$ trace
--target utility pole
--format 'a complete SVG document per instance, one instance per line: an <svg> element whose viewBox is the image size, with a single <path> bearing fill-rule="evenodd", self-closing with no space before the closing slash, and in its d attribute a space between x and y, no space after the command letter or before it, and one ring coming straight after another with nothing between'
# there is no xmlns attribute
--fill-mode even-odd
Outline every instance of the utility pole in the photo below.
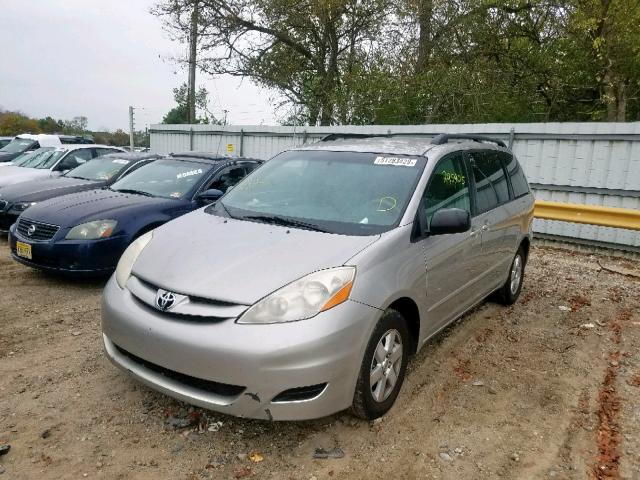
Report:
<svg viewBox="0 0 640 480"><path fill-rule="evenodd" d="M134 108L133 106L129 106L129 119L130 141L130 149L133 153L134 147Z"/></svg>
<svg viewBox="0 0 640 480"><path fill-rule="evenodd" d="M193 5L193 10L191 15L190 38L189 65L188 92L189 123L193 125L196 121L195 94L196 89L195 85L196 69L197 41L198 31L197 33L198 21L198 16L199 0L194 0Z"/></svg>

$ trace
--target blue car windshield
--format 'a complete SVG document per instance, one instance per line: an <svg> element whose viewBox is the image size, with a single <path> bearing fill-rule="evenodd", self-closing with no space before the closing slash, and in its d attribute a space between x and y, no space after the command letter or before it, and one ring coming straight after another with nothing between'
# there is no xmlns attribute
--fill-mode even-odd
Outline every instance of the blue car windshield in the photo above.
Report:
<svg viewBox="0 0 640 480"><path fill-rule="evenodd" d="M132 193L139 193L144 195L171 198L183 198L193 190L211 170L212 164L172 159L162 159L143 166L111 185L111 190Z"/></svg>
<svg viewBox="0 0 640 480"><path fill-rule="evenodd" d="M313 151L290 151L273 158L243 180L208 211L215 214L227 214L237 218L274 223L295 225L335 233L355 235L369 235L384 232L398 225L423 171L426 161L425 157L419 157L366 153Z"/></svg>

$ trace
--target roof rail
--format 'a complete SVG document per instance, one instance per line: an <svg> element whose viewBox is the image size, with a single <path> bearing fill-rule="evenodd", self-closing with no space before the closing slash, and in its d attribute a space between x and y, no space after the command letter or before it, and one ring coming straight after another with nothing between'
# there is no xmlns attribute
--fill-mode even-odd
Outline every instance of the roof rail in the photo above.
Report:
<svg viewBox="0 0 640 480"><path fill-rule="evenodd" d="M432 139L431 144L436 145L440 145L447 144L450 140L454 139L465 140L471 140L477 142L487 142L494 143L503 148L507 148L507 145L501 140L485 136L480 135L466 134L440 134Z"/></svg>
<svg viewBox="0 0 640 480"><path fill-rule="evenodd" d="M390 136L393 134L383 133L332 133L320 138L319 142L335 141L341 139L359 139L364 138L385 137Z"/></svg>

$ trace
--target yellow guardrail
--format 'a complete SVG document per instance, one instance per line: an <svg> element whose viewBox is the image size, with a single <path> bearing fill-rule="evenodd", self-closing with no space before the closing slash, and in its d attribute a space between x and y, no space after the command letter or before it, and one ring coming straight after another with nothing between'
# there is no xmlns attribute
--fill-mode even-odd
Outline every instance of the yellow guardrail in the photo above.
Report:
<svg viewBox="0 0 640 480"><path fill-rule="evenodd" d="M536 200L534 214L535 218L586 224L635 230L640 230L640 210L577 204L565 203L549 201Z"/></svg>

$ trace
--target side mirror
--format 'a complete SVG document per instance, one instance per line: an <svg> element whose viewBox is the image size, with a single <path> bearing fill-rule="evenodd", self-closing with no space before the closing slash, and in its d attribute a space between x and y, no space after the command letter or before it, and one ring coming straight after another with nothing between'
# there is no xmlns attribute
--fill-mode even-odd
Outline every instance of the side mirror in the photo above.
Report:
<svg viewBox="0 0 640 480"><path fill-rule="evenodd" d="M197 201L201 203L211 203L216 201L223 196L223 191L216 189L210 189L204 191L197 195Z"/></svg>
<svg viewBox="0 0 640 480"><path fill-rule="evenodd" d="M467 232L470 229L471 225L470 215L468 211L456 208L438 209L433 215L430 226L430 235L442 235Z"/></svg>

